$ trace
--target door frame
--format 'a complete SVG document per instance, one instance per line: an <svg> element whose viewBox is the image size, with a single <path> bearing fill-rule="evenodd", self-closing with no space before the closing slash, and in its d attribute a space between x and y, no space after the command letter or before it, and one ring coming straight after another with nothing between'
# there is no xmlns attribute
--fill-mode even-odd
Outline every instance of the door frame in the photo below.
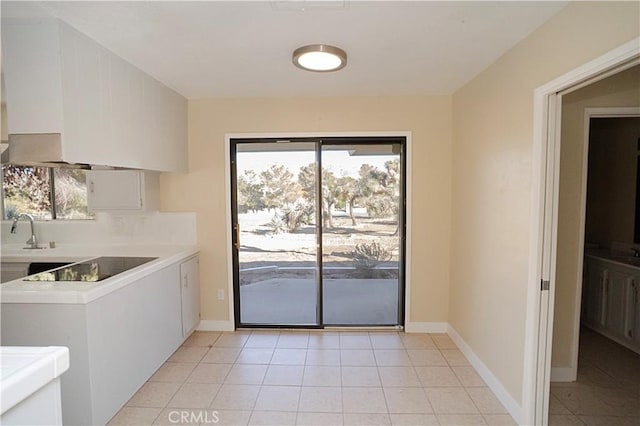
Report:
<svg viewBox="0 0 640 426"><path fill-rule="evenodd" d="M530 228L530 240L523 380L523 393L521 423L526 424L548 425L548 414L554 302L556 261L560 142L561 96L565 94L622 71L640 63L640 38L636 38L535 89L534 94L532 183L532 194Z"/></svg>
<svg viewBox="0 0 640 426"><path fill-rule="evenodd" d="M231 139L297 139L348 138L374 138L397 137L405 138L405 219L404 280L404 326L408 325L410 316L411 262L411 212L412 200L411 193L412 184L411 180L412 166L411 145L412 131L362 131L360 132L276 132L254 133L231 133L225 134L225 190L227 242L227 276L228 286L227 295L229 318L228 322L230 330L236 330L235 294L234 285L233 242L232 191L231 173L232 169L231 160Z"/></svg>
<svg viewBox="0 0 640 426"><path fill-rule="evenodd" d="M580 177L581 193L580 191L581 198L579 208L579 215L578 219L579 223L578 246L577 256L578 260L576 271L576 291L574 297L574 303L575 309L572 327L573 331L573 341L571 347L571 363L569 367L565 368L551 369L551 379L562 381L575 381L577 377L578 360L579 350L579 338L583 282L584 245L585 241L586 209L588 169L589 147L589 135L591 120L593 118L615 118L636 117L640 117L640 107L595 107L593 108L585 108L584 118L582 147L583 151L582 166L582 172Z"/></svg>

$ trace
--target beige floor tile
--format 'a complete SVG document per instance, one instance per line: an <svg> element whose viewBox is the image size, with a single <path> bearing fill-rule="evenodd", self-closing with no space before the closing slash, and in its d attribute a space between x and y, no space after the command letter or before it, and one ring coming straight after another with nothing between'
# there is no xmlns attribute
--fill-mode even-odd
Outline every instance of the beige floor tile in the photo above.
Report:
<svg viewBox="0 0 640 426"><path fill-rule="evenodd" d="M253 412L249 421L249 425L282 426L295 425L297 412L288 412L266 411L253 411Z"/></svg>
<svg viewBox="0 0 640 426"><path fill-rule="evenodd" d="M436 415L430 414L390 414L392 426L422 426L439 425Z"/></svg>
<svg viewBox="0 0 640 426"><path fill-rule="evenodd" d="M263 411L297 411L299 401L301 388L297 386L262 386L255 405L254 410Z"/></svg>
<svg viewBox="0 0 640 426"><path fill-rule="evenodd" d="M442 354L447 361L450 366L469 366L469 362L459 349L441 349Z"/></svg>
<svg viewBox="0 0 640 426"><path fill-rule="evenodd" d="M292 348L305 349L308 347L309 337L309 332L294 332L290 333L281 333L277 342L276 347L281 348Z"/></svg>
<svg viewBox="0 0 640 426"><path fill-rule="evenodd" d="M225 364L234 363L242 349L243 348L225 347L217 347L213 346L205 355L201 361L201 362L206 363L218 363Z"/></svg>
<svg viewBox="0 0 640 426"><path fill-rule="evenodd" d="M448 366L446 359L442 355L440 351L436 349L407 349L407 352L412 364L415 366Z"/></svg>
<svg viewBox="0 0 640 426"><path fill-rule="evenodd" d="M277 348L274 352L271 362L271 364L278 365L304 365L305 363L307 349L287 349Z"/></svg>
<svg viewBox="0 0 640 426"><path fill-rule="evenodd" d="M423 387L458 387L462 386L456 375L450 367L415 367L415 370Z"/></svg>
<svg viewBox="0 0 640 426"><path fill-rule="evenodd" d="M218 419L216 425L225 426L246 426L248 423L251 415L251 411L245 410L216 410Z"/></svg>
<svg viewBox="0 0 640 426"><path fill-rule="evenodd" d="M236 363L241 364L269 364L273 355L274 350L265 348L254 348L244 347L236 359Z"/></svg>
<svg viewBox="0 0 640 426"><path fill-rule="evenodd" d="M342 386L347 387L382 387L377 367L372 367L366 366L364 367L352 366L341 367Z"/></svg>
<svg viewBox="0 0 640 426"><path fill-rule="evenodd" d="M341 369L337 366L306 366L304 370L303 386L341 386Z"/></svg>
<svg viewBox="0 0 640 426"><path fill-rule="evenodd" d="M279 337L279 333L263 333L253 332L245 344L244 348L269 348L273 349L276 345Z"/></svg>
<svg viewBox="0 0 640 426"><path fill-rule="evenodd" d="M185 383L176 393L168 404L167 407L194 408L207 408L212 402L220 388L221 384L197 383Z"/></svg>
<svg viewBox="0 0 640 426"><path fill-rule="evenodd" d="M309 336L308 347L310 349L339 349L340 345L339 334L337 333L325 332L311 332Z"/></svg>
<svg viewBox="0 0 640 426"><path fill-rule="evenodd" d="M492 426L517 426L517 424L512 417L508 414L485 414L483 416L487 425Z"/></svg>
<svg viewBox="0 0 640 426"><path fill-rule="evenodd" d="M640 425L640 418L637 417L633 418L629 417L611 416L585 416L581 415L577 418L580 420L587 426L636 426Z"/></svg>
<svg viewBox="0 0 640 426"><path fill-rule="evenodd" d="M187 380L188 383L223 383L232 367L232 364L212 364L200 363L193 370Z"/></svg>
<svg viewBox="0 0 640 426"><path fill-rule="evenodd" d="M483 425L487 425L482 415L455 415L448 414L450 415L437 415L438 420L441 426L462 426Z"/></svg>
<svg viewBox="0 0 640 426"><path fill-rule="evenodd" d="M380 426L391 425L391 421L388 414L368 413L344 413L344 426Z"/></svg>
<svg viewBox="0 0 640 426"><path fill-rule="evenodd" d="M375 349L374 353L377 365L380 366L412 366L411 362L406 350L402 349Z"/></svg>
<svg viewBox="0 0 640 426"><path fill-rule="evenodd" d="M584 426L584 423L575 416L573 415L549 415L548 426Z"/></svg>
<svg viewBox="0 0 640 426"><path fill-rule="evenodd" d="M431 337L438 348L439 349L458 349L457 347L451 338L446 334L430 334Z"/></svg>
<svg viewBox="0 0 640 426"><path fill-rule="evenodd" d="M191 347L181 347L170 357L169 362L196 363L200 362L209 349L208 347L193 346Z"/></svg>
<svg viewBox="0 0 640 426"><path fill-rule="evenodd" d="M197 364L193 363L166 362L157 370L149 380L149 381L166 382L176 382L180 383L185 381Z"/></svg>
<svg viewBox="0 0 640 426"><path fill-rule="evenodd" d="M376 366L375 360L374 353L372 349L342 349L340 352L342 366Z"/></svg>
<svg viewBox="0 0 640 426"><path fill-rule="evenodd" d="M404 346L402 340L397 332L388 333L386 332L370 332L369 334L372 346L375 349L404 349Z"/></svg>
<svg viewBox="0 0 640 426"><path fill-rule="evenodd" d="M223 333L214 343L213 347L243 347L251 334L244 332L236 332L234 333Z"/></svg>
<svg viewBox="0 0 640 426"><path fill-rule="evenodd" d="M467 394L464 388L425 388L426 393L434 411L437 414L477 414L479 413L473 402Z"/></svg>
<svg viewBox="0 0 640 426"><path fill-rule="evenodd" d="M240 364L235 364L231 369L225 380L225 383L230 384L262 384L268 365Z"/></svg>
<svg viewBox="0 0 640 426"><path fill-rule="evenodd" d="M453 366L452 369L464 387L485 387L486 385L482 378L478 374L473 367L469 366Z"/></svg>
<svg viewBox="0 0 640 426"><path fill-rule="evenodd" d="M336 426L343 425L343 417L342 413L320 413L312 412L298 412L297 416L296 425L303 426Z"/></svg>
<svg viewBox="0 0 640 426"><path fill-rule="evenodd" d="M339 387L303 387L301 391L300 402L298 411L303 412L320 412L339 413L343 411L342 398L342 389Z"/></svg>
<svg viewBox="0 0 640 426"><path fill-rule="evenodd" d="M306 365L312 365L335 366L340 366L340 349L308 349L307 352L307 356L305 361Z"/></svg>
<svg viewBox="0 0 640 426"><path fill-rule="evenodd" d="M620 415L621 407L607 402L603 398L602 390L597 390L597 388L581 387L569 387L565 388L554 388L553 393L559 400L563 406L567 408L572 414L579 415L610 415L615 416Z"/></svg>
<svg viewBox="0 0 640 426"><path fill-rule="evenodd" d="M150 425L158 417L162 410L161 408L135 407L125 406L109 421L108 425L116 426L117 425Z"/></svg>
<svg viewBox="0 0 640 426"><path fill-rule="evenodd" d="M263 385L278 385L301 386L304 370L303 366L273 365L268 367Z"/></svg>
<svg viewBox="0 0 640 426"><path fill-rule="evenodd" d="M389 413L408 414L432 414L433 411L423 388L413 388L399 387L397 388L385 388L383 389Z"/></svg>
<svg viewBox="0 0 640 426"><path fill-rule="evenodd" d="M571 414L570 410L566 408L554 394L550 392L549 397L549 414L567 415Z"/></svg>
<svg viewBox="0 0 640 426"><path fill-rule="evenodd" d="M340 333L340 349L372 349L371 342L368 334L362 335L355 335L351 333Z"/></svg>
<svg viewBox="0 0 640 426"><path fill-rule="evenodd" d="M417 387L421 386L419 379L413 367L378 367L381 380L383 387Z"/></svg>
<svg viewBox="0 0 640 426"><path fill-rule="evenodd" d="M194 331L189 337L183 344L183 346L212 346L222 333L218 332L198 331Z"/></svg>
<svg viewBox="0 0 640 426"><path fill-rule="evenodd" d="M387 413L387 410L383 392L381 388L365 387L352 387L342 393L343 405L343 411L346 413Z"/></svg>
<svg viewBox="0 0 640 426"><path fill-rule="evenodd" d="M430 336L426 334L401 334L400 336L404 346L407 349L437 349L436 345Z"/></svg>
<svg viewBox="0 0 640 426"><path fill-rule="evenodd" d="M255 404L260 388L260 386L250 385L226 385L226 384L221 387L211 405L210 408L214 409L229 410L252 410Z"/></svg>
<svg viewBox="0 0 640 426"><path fill-rule="evenodd" d="M466 389L466 390L469 395L478 409L483 414L507 414L507 411L489 388L485 387L474 387Z"/></svg>
<svg viewBox="0 0 640 426"><path fill-rule="evenodd" d="M180 383L150 382L146 382L127 403L128 406L139 407L151 407L164 408L176 392L177 392L181 385Z"/></svg>

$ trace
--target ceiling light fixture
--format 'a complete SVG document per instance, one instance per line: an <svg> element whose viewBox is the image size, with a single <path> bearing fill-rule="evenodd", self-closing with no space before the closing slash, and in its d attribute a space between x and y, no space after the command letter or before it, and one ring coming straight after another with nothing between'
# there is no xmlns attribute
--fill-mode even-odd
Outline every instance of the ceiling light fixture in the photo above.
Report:
<svg viewBox="0 0 640 426"><path fill-rule="evenodd" d="M314 44L301 47L295 50L292 58L294 65L305 70L319 72L328 72L340 70L346 66L347 60L347 55L345 51L337 47L328 45L318 44Z"/></svg>

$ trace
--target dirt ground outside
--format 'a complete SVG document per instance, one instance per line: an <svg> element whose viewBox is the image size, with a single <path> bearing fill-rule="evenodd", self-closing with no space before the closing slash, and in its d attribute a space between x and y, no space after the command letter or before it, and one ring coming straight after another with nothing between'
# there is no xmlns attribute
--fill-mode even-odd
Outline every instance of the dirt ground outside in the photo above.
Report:
<svg viewBox="0 0 640 426"><path fill-rule="evenodd" d="M272 266L285 267L314 267L316 263L316 239L315 224L304 225L294 233L274 233L269 224L274 215L274 211L262 211L239 214L241 248L239 255L240 270L245 270L253 268ZM390 252L392 258L379 264L380 267L397 268L400 242L397 218L368 218L365 208L354 208L357 225L354 227L347 211L335 211L333 217L334 228L323 230L323 267L353 267L353 252L358 244L376 242Z"/></svg>

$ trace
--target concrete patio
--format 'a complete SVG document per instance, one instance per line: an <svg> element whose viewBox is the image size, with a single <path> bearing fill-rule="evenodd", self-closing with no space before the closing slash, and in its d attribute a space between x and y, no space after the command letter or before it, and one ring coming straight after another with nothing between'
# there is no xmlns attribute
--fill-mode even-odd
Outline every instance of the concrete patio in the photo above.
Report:
<svg viewBox="0 0 640 426"><path fill-rule="evenodd" d="M398 279L362 279L343 278L323 280L324 292L324 325L396 325L398 321ZM316 323L317 292L316 281L312 278L273 278L240 286L241 314L241 322L245 324L264 324L309 325Z"/></svg>

